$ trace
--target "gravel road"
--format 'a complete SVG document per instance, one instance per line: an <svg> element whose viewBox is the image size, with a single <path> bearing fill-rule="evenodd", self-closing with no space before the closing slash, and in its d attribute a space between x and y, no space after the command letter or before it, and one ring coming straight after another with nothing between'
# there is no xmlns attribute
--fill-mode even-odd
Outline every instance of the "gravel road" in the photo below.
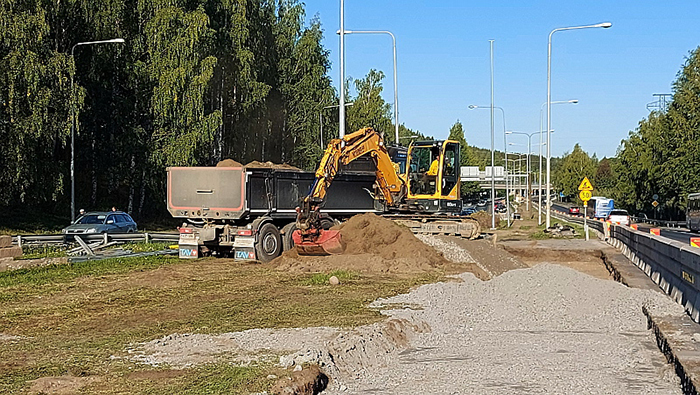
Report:
<svg viewBox="0 0 700 395"><path fill-rule="evenodd" d="M384 394L584 393L595 394L681 394L679 380L658 349L641 309L643 303L652 306L657 313L683 314L682 308L665 296L655 292L628 288L609 280L600 280L559 265L543 264L530 269L513 270L484 283L470 274L461 274L462 282L425 285L408 294L374 302L374 307L403 305L420 306L424 309L397 309L384 311L388 316L426 324L432 329L428 332L415 334L408 347L394 358L388 358L385 366L373 366L354 378L335 385L323 393Z"/></svg>

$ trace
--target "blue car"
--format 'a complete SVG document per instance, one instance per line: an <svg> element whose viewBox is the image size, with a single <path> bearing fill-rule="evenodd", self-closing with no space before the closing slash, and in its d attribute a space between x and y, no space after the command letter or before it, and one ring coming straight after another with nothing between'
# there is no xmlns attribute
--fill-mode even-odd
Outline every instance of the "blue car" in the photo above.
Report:
<svg viewBox="0 0 700 395"><path fill-rule="evenodd" d="M459 215L466 216L473 214L477 211L476 208L472 207L464 207Z"/></svg>

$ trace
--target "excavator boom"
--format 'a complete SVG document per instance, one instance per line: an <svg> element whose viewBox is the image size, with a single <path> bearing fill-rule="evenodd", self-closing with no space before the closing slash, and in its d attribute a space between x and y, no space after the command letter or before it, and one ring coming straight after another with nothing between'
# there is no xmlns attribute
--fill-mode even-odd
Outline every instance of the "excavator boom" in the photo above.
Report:
<svg viewBox="0 0 700 395"><path fill-rule="evenodd" d="M298 252L304 255L337 254L342 253L344 248L339 232L335 230L322 229L320 210L324 204L327 191L342 165L346 165L360 157L367 155L371 156L376 166L377 187L386 203L391 206L405 197L407 189L404 180L399 176L398 171L391 159L380 134L371 128L364 128L341 139L335 139L330 142L316 172L316 177L309 194L302 201L297 210L297 229L292 236Z"/></svg>

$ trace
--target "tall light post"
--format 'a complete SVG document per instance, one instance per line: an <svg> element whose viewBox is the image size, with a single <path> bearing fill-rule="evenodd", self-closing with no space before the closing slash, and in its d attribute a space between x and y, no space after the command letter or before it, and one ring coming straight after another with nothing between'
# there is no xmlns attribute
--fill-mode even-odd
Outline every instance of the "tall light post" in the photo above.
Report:
<svg viewBox="0 0 700 395"><path fill-rule="evenodd" d="M528 149L527 158L527 171L526 169L527 177L527 183L526 204L526 210L530 211L529 210L530 204L529 206L530 200L530 162L531 144L531 140L532 136L540 132L527 133L523 132L513 131L507 131L506 134L519 134L527 136L528 140L528 146L527 144Z"/></svg>
<svg viewBox="0 0 700 395"><path fill-rule="evenodd" d="M344 60L345 54L344 38L345 34L344 15L344 0L340 0L340 27L339 31L340 47L340 65L339 98L339 138L342 139L345 135L345 58Z"/></svg>
<svg viewBox="0 0 700 395"><path fill-rule="evenodd" d="M505 162L504 170L505 174L506 197L507 217L507 223L509 228L511 224L510 216L509 193L508 168L508 156L506 136L506 122L505 113L502 107L495 106L492 108L500 110L502 114L503 124L504 142L505 150L504 154ZM467 107L471 110L476 109L489 109L492 107L488 106L470 105Z"/></svg>
<svg viewBox="0 0 700 395"><path fill-rule="evenodd" d="M394 96L394 110L395 132L395 140L398 145L399 139L399 126L398 103L398 93L397 70L397 60L396 39L393 33L389 31L381 30L345 30L344 33L347 34L386 34L391 36L393 44L393 62Z"/></svg>
<svg viewBox="0 0 700 395"><path fill-rule="evenodd" d="M75 116L74 87L75 62L74 53L75 48L79 46L112 43L123 43L126 41L121 38L115 38L113 39L87 42L79 42L74 45L71 50L71 58L74 64L74 71L71 75L71 83L70 87L71 91L71 162L70 166L71 180L71 222L74 222L75 218L75 178L74 174L75 140L75 126L77 121Z"/></svg>
<svg viewBox="0 0 700 395"><path fill-rule="evenodd" d="M323 107L321 111L319 112L320 132L320 146L322 150L324 149L323 144L323 110L339 107L339 105L332 105L324 107ZM351 102L345 104L346 107L351 106L355 103Z"/></svg>
<svg viewBox="0 0 700 395"><path fill-rule="evenodd" d="M538 225L542 224L542 161L542 146L548 143L542 141L543 127L543 109L547 102L543 102L541 106L540 111L540 130L539 153L539 160L538 171L539 175L538 186ZM550 104L576 104L580 101L577 99L571 99L573 100L561 101L554 101Z"/></svg>
<svg viewBox="0 0 700 395"><path fill-rule="evenodd" d="M551 63L552 41L552 37L555 32L569 30L574 30L590 28L610 28L613 24L609 22L604 22L602 23L594 24L590 25L556 28L551 31L548 38L548 49L547 72L547 154L547 201L546 224L547 229L551 226L551 201L550 197L551 189L551 124Z"/></svg>

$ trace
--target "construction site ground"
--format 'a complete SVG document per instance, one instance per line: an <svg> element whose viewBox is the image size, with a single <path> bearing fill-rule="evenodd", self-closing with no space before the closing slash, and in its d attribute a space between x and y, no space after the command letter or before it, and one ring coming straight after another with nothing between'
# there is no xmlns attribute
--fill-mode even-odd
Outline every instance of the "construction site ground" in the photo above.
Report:
<svg viewBox="0 0 700 395"><path fill-rule="evenodd" d="M171 257L151 257L62 264L0 273L0 393L193 393L262 394L298 382L299 366L306 373L312 363L331 378L325 393L648 393L673 394L691 388L694 368L656 346L660 340L692 360L700 334L679 307L615 250L597 239L547 239L533 213L521 212L524 219L473 242L453 236L417 235L422 243L412 239L405 229L391 227L374 218L360 218L346 228L360 238L349 237L351 254L332 257L298 257L292 252L268 264L220 259L182 260ZM328 283L331 276L338 278L338 286Z"/></svg>

